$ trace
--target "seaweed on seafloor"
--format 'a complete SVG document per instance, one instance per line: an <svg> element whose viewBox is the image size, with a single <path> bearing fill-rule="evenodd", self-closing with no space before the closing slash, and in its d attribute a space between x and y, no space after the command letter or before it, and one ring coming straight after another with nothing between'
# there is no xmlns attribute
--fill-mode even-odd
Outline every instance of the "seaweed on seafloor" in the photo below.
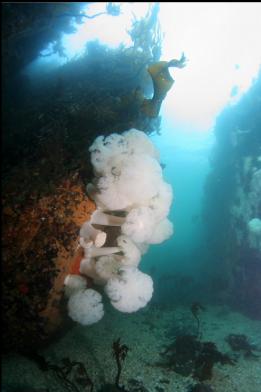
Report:
<svg viewBox="0 0 261 392"><path fill-rule="evenodd" d="M113 355L116 361L117 367L117 373L116 375L114 384L112 384L108 383L103 385L99 391L100 392L128 392L124 385L120 386L119 381L120 381L120 377L122 370L122 363L126 358L129 349L127 345L123 344L120 343L120 338L116 339L118 340L113 341L112 347L113 353Z"/></svg>
<svg viewBox="0 0 261 392"><path fill-rule="evenodd" d="M115 384L119 389L119 382L122 369L122 363L125 359L127 355L129 349L127 345L123 344L120 343L120 338L119 338L115 341L114 341L112 346L113 350L113 355L116 361L117 365L117 374L115 380Z"/></svg>
<svg viewBox="0 0 261 392"><path fill-rule="evenodd" d="M149 392L148 389L144 386L142 381L138 379L137 379L132 378L128 380L128 388L130 392Z"/></svg>
<svg viewBox="0 0 261 392"><path fill-rule="evenodd" d="M218 351L216 345L212 342L203 342L202 345L202 350L196 359L194 372L192 376L200 381L204 381L204 380L212 378L212 370L215 363L219 363L223 365L227 364L234 365L235 362L226 354L224 354Z"/></svg>
<svg viewBox="0 0 261 392"><path fill-rule="evenodd" d="M227 364L234 365L234 361L229 356L218 351L214 342L202 342L192 335L184 335L182 336L178 336L173 343L166 347L165 351L160 354L164 357L165 361L157 364L159 366L167 368L170 370L174 370L175 372L184 376L188 376L190 375L197 380L202 381L212 378L212 371L215 363L219 363L223 365Z"/></svg>
<svg viewBox="0 0 261 392"><path fill-rule="evenodd" d="M214 392L214 391L211 385L203 384L205 383L198 383L189 387L188 392Z"/></svg>
<svg viewBox="0 0 261 392"><path fill-rule="evenodd" d="M127 389L124 385L120 385L120 378L122 370L122 363L126 358L129 349L127 345L121 343L119 337L117 340L113 341L112 345L113 355L116 361L117 367L117 373L115 377L115 383L107 383L103 385L99 390L99 392L148 392L148 391L143 384L144 383L140 380L132 378L128 380L128 385Z"/></svg>
<svg viewBox="0 0 261 392"><path fill-rule="evenodd" d="M42 372L52 371L54 375L64 389L64 391L73 392L80 392L84 390L86 392L93 392L94 388L94 384L89 376L83 363L79 361L72 361L67 357L62 359L60 364L53 364L47 361L45 357L36 352L33 351L25 353L26 357L35 362L39 368Z"/></svg>
<svg viewBox="0 0 261 392"><path fill-rule="evenodd" d="M193 315L197 322L197 337L201 338L200 327L200 321L199 312L205 310L205 307L203 305L198 302L194 302L191 306L190 309Z"/></svg>
<svg viewBox="0 0 261 392"><path fill-rule="evenodd" d="M254 359L255 358L259 358L259 356L254 353L253 354L253 350L257 351L261 351L260 350L256 345L249 343L247 336L243 334L229 334L225 339L233 351L243 351L244 353L244 357L246 358L250 358Z"/></svg>

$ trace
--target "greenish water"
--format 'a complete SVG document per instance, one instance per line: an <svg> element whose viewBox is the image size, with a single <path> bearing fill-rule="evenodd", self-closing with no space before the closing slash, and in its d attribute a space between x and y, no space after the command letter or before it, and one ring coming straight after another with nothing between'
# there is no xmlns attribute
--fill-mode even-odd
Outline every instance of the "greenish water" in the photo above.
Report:
<svg viewBox="0 0 261 392"><path fill-rule="evenodd" d="M182 128L175 124L169 121L167 117L163 117L162 122L162 130L161 135L155 135L151 137L153 141L160 151L161 162L165 165L163 172L165 181L172 185L174 197L169 216L174 225L174 235L168 240L163 243L156 246L151 246L146 254L144 255L141 267L148 269L153 265L157 276L179 273L182 274L197 275L200 268L201 262L200 254L204 253L206 247L206 243L204 239L202 216L201 214L204 191L204 183L209 170L209 156L211 152L213 137L211 132L207 133L201 133L197 130Z"/></svg>

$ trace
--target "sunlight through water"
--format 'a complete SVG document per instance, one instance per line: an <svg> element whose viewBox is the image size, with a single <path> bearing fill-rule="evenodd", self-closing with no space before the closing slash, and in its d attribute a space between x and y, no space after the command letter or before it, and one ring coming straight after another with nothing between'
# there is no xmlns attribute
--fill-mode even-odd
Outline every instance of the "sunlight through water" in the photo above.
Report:
<svg viewBox="0 0 261 392"><path fill-rule="evenodd" d="M261 61L260 45L261 27L261 3L177 3L160 3L159 19L163 35L161 60L169 60L173 58L180 58L183 51L188 59L187 65L184 69L170 68L170 72L175 80L175 84L164 101L162 110L165 115L199 131L207 131L213 127L217 114L228 104L236 102L250 86L259 69ZM121 14L117 16L109 15L101 15L93 19L83 19L79 25L74 18L72 24L76 29L75 34L64 34L62 41L65 57L60 58L60 64L83 55L87 41L96 40L113 48L122 44L127 47L131 46L131 40L128 34L134 16L139 18L145 15L152 3L128 3L121 3ZM82 11L90 16L106 11L106 2L88 4ZM37 61L45 63L48 68L54 60L57 67L59 60L57 54Z"/></svg>

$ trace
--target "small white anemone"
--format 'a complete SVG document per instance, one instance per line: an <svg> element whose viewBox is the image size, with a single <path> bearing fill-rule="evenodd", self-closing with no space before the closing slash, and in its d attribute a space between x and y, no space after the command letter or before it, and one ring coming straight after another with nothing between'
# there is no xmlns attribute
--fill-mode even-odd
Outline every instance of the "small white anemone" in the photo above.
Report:
<svg viewBox="0 0 261 392"><path fill-rule="evenodd" d="M100 230L94 228L91 221L86 221L82 226L80 230L80 237L82 237L82 242L81 246L85 247L82 244L86 243L86 245L90 242L94 243L95 246L99 248L103 246L106 240L106 233Z"/></svg>
<svg viewBox="0 0 261 392"><path fill-rule="evenodd" d="M161 181L158 187L158 191L157 195L152 198L149 203L149 207L152 208L153 212L154 215L156 220L160 220L164 219L168 215L173 198L173 194L171 185L163 181Z"/></svg>
<svg viewBox="0 0 261 392"><path fill-rule="evenodd" d="M157 244L161 243L169 238L173 235L173 224L166 218L156 224L151 236L148 241L149 244Z"/></svg>
<svg viewBox="0 0 261 392"><path fill-rule="evenodd" d="M117 244L120 248L122 251L124 255L121 260L121 263L126 266L133 266L137 267L141 259L141 253L139 249L129 237L125 235L120 235L117 239Z"/></svg>
<svg viewBox="0 0 261 392"><path fill-rule="evenodd" d="M112 305L119 311L128 313L135 312L141 308L145 307L150 300L152 296L153 292L153 282L150 276L140 271L136 268L126 267L122 267L119 275L108 280L104 290L110 299Z"/></svg>
<svg viewBox="0 0 261 392"><path fill-rule="evenodd" d="M111 170L107 171L100 176L96 178L95 185L88 184L87 190L90 197L97 203L99 207L111 210L130 208L135 204L142 205L148 204L149 200L157 194L158 186L162 181L162 170L157 160L146 154L134 154L127 156L123 159L114 160L113 165L111 162Z"/></svg>
<svg viewBox="0 0 261 392"><path fill-rule="evenodd" d="M143 132L134 128L124 132L123 135L128 144L128 150L129 154L145 154L149 155L159 161L160 157L159 151L157 149L154 145L149 137Z"/></svg>
<svg viewBox="0 0 261 392"><path fill-rule="evenodd" d="M80 267L80 273L85 276L91 278L96 284L101 285L104 283L102 279L99 276L96 271L96 260L93 258L88 258L90 259L84 258L81 260Z"/></svg>
<svg viewBox="0 0 261 392"><path fill-rule="evenodd" d="M131 238L133 241L138 243L147 242L151 236L154 228L154 222L155 224L154 216L151 209L148 207L139 207L137 208L133 208L129 213L126 218L125 223L121 227L122 233Z"/></svg>
<svg viewBox="0 0 261 392"><path fill-rule="evenodd" d="M102 175L106 174L106 172L110 171L113 164L113 158L118 159L122 154L123 156L128 153L128 147L127 142L123 136L119 134L114 133L106 137L102 136L98 136L90 147L89 150L91 154L91 162L97 174Z"/></svg>
<svg viewBox="0 0 261 392"><path fill-rule="evenodd" d="M101 279L106 283L109 279L117 275L121 266L121 257L117 255L110 255L106 256L103 256L98 259L95 265L95 268L96 272L100 278Z"/></svg>
<svg viewBox="0 0 261 392"><path fill-rule="evenodd" d="M114 180L113 176L102 176L98 181L96 187L97 191L95 192L93 188L88 184L88 190L92 189L92 194L90 196L95 202L98 207L104 209L115 210L120 209L124 209L130 206L130 202L129 197L120 192Z"/></svg>
<svg viewBox="0 0 261 392"><path fill-rule="evenodd" d="M157 160L148 155L134 154L123 161L121 168L121 173L114 183L116 187L116 192L125 197L129 202L126 208L135 205L133 204L142 205L147 205L150 199L157 194L158 186L162 180L162 170Z"/></svg>
<svg viewBox="0 0 261 392"><path fill-rule="evenodd" d="M104 311L102 301L102 296L96 291L92 289L87 289L85 290L83 289L79 291L70 296L68 303L68 311L70 318L79 323L83 325L90 325L95 323L99 321L104 315Z"/></svg>
<svg viewBox="0 0 261 392"><path fill-rule="evenodd" d="M90 245L84 248L84 257L81 262L80 267L80 272L84 275L90 277L94 280L95 283L99 284L103 284L103 278L102 280L98 274L97 274L95 266L96 264L96 258L98 257L110 255L117 253L121 251L120 247L104 247L98 248L93 245L88 244Z"/></svg>
<svg viewBox="0 0 261 392"><path fill-rule="evenodd" d="M146 254L149 248L149 244L144 242L145 243L136 243L137 246L141 254L142 255Z"/></svg>
<svg viewBox="0 0 261 392"><path fill-rule="evenodd" d="M72 295L78 291L86 288L87 287L87 283L85 278L81 276L73 274L70 274L66 276L64 283L65 296L68 298Z"/></svg>

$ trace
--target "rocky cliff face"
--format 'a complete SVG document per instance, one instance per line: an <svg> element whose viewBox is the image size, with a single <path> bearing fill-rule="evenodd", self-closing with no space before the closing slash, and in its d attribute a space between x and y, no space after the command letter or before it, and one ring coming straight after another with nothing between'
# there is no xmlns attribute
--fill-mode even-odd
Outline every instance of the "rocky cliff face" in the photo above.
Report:
<svg viewBox="0 0 261 392"><path fill-rule="evenodd" d="M52 192L47 195L37 198L32 194L30 199L23 205L18 201L13 204L3 196L3 262L2 266L3 278L2 286L3 290L3 342L6 350L23 350L33 346L39 347L51 337L58 329L63 327L66 319L66 308L63 302L63 292L65 276L70 273L77 258L78 233L81 226L88 219L95 208L94 203L87 198L84 185L77 173L60 183Z"/></svg>
<svg viewBox="0 0 261 392"><path fill-rule="evenodd" d="M67 31L70 17L78 16L80 5L64 5L20 4L4 6L3 31L3 51L4 55L2 79L3 84L2 185L2 227L3 231L2 276L4 351L36 349L51 339L66 324L67 312L63 299L64 279L79 263L78 235L81 225L88 220L96 205L87 198L85 186L93 176L88 154L88 149L96 136L119 132L135 127L148 132L159 132L160 118L150 118L140 110L144 97L152 88L152 80L147 71L148 64L159 59L161 40L155 12L136 22L130 34L134 45L130 48L111 49L97 42L89 42L88 49L82 58L68 63L63 67L44 76L40 75L35 85L29 77L20 72L24 66L36 58L48 42L60 39L63 32ZM147 33L141 42L140 29ZM38 37L38 28L44 33ZM156 36L152 33L155 28L158 32Z"/></svg>
<svg viewBox="0 0 261 392"><path fill-rule="evenodd" d="M208 239L212 247L210 253L216 264L216 269L227 281L227 294L231 303L241 310L254 317L261 318L261 113L260 109L261 99L261 74L239 102L225 109L218 118L215 129L216 143L211 158L212 169L206 183L204 213L208 235Z"/></svg>

